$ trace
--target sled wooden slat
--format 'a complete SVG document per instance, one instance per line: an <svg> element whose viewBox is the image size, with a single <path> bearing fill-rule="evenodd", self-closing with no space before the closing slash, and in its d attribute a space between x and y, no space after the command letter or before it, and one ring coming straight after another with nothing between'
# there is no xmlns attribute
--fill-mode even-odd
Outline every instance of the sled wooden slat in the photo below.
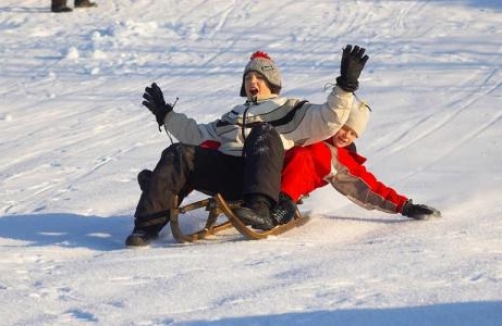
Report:
<svg viewBox="0 0 502 326"><path fill-rule="evenodd" d="M203 239L211 235L213 235L223 230L233 227L229 220L217 225L216 224L217 218L222 213L213 197L203 200L188 204L171 210L170 225L173 236L179 243L192 242ZM200 208L204 208L209 212L206 224L202 230L188 234L183 233L179 224L179 214L183 214ZM173 202L173 207L176 207L178 203L178 197L174 195Z"/></svg>
<svg viewBox="0 0 502 326"><path fill-rule="evenodd" d="M294 218L286 224L278 226L270 230L264 231L257 231L247 226L233 213L232 209L239 206L240 202L226 202L221 195L218 194L213 197L202 200L179 207L178 197L174 195L172 207L178 207L171 210L170 224L173 237L180 243L193 242L200 240L226 229L234 227L240 233L247 238L257 240L266 238L271 235L279 235L295 227L301 226L309 220L308 216L303 216L297 208ZM207 221L205 227L201 230L188 234L184 234L179 223L179 215L201 208L205 208L208 213ZM223 213L228 220L220 224L216 224L218 217Z"/></svg>
<svg viewBox="0 0 502 326"><path fill-rule="evenodd" d="M277 226L270 230L262 231L256 231L249 227L244 224L233 212L229 206L221 196L222 195L217 194L214 198L223 212L229 219L233 226L243 235L250 239L257 240L266 238L271 235L278 235L283 233L291 229L305 224L309 220L308 216L303 217L297 208L294 218L286 224Z"/></svg>

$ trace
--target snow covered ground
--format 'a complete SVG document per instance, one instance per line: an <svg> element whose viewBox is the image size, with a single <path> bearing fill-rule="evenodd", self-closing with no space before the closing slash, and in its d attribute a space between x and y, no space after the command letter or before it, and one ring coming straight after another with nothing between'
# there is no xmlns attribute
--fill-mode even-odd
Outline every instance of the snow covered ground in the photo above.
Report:
<svg viewBox="0 0 502 326"><path fill-rule="evenodd" d="M347 1L171 0L97 0L99 8L64 14L49 13L49 0L2 0L0 11L0 325L456 325L502 325L502 3L498 1L414 1L372 0ZM125 250L122 243L132 228L132 216L139 194L135 176L142 168L152 168L169 140L157 130L155 119L140 103L144 87L156 80L169 100L180 98L176 108L206 123L242 100L238 96L243 68L253 50L267 50L283 70L284 95L322 102L327 95L322 89L338 75L342 47L348 43L364 46L371 57L361 79L360 97L368 100L373 110L368 131L357 143L359 151L369 159L367 167L385 182L415 200L441 209L444 218L425 222L408 221L403 216L364 211L327 187L316 192L301 209L311 211L312 221L300 229L262 241L244 241L236 232L229 232L221 238L188 245L177 244L166 227L159 241L147 250ZM203 212L194 212L183 227L194 229L203 223Z"/></svg>

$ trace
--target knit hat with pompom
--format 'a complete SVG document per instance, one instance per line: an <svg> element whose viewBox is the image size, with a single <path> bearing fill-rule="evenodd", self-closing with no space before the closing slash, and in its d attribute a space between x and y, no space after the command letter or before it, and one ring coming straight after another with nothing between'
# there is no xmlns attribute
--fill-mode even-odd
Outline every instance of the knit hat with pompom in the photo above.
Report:
<svg viewBox="0 0 502 326"><path fill-rule="evenodd" d="M279 68L270 57L267 53L261 51L257 51L252 54L249 61L244 70L243 75L243 80L240 93L240 97L247 97L245 90L244 83L244 79L247 73L252 72L250 71L256 72L264 76L264 77L267 82L270 89L273 94L279 94L281 90L282 85L281 80L281 74Z"/></svg>

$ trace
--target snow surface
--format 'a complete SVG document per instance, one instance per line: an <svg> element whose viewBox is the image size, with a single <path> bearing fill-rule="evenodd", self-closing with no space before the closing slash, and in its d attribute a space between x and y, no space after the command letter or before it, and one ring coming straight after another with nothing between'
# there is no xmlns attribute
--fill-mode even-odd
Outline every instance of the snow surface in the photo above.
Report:
<svg viewBox="0 0 502 326"><path fill-rule="evenodd" d="M99 8L64 14L49 13L49 0L2 0L0 11L0 325L475 325L502 325L502 7L501 1L426 1L362 0L358 1L158 0L97 0ZM262 241L245 241L233 230L218 238L194 244L176 244L168 227L151 249L125 250L122 243L133 227L132 214L140 194L135 175L143 168L153 168L162 150L170 143L165 133L159 133L153 116L140 105L144 87L156 80L169 100L180 98L176 108L203 122L211 121L243 99L238 97L243 68L253 50L268 51L283 70L284 95L323 102L327 94L322 89L338 75L342 47L348 43L366 46L371 57L361 79L360 97L368 100L373 110L369 129L356 145L368 159L367 167L385 182L415 200L441 209L444 218L425 222L410 221L401 216L365 211L327 187L315 192L300 209L311 212L312 221L300 229ZM194 230L203 224L204 212L194 212L184 220L184 227ZM195 193L188 200L203 198Z"/></svg>

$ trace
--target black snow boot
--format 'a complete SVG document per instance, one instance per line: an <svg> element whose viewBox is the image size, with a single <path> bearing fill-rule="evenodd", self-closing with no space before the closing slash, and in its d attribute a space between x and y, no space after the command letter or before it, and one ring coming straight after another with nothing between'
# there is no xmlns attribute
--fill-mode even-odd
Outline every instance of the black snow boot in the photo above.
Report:
<svg viewBox="0 0 502 326"><path fill-rule="evenodd" d="M75 0L75 5L74 3L75 8L82 8L97 7L97 3L91 2L88 0Z"/></svg>
<svg viewBox="0 0 502 326"><path fill-rule="evenodd" d="M146 228L137 228L135 227L133 231L126 239L125 243L126 247L144 247L149 245L152 241L157 239L159 235L158 228L152 228L154 227Z"/></svg>
<svg viewBox="0 0 502 326"><path fill-rule="evenodd" d="M271 216L275 223L280 225L285 224L292 220L296 212L296 205L290 197L284 193L281 192L279 198L279 202L272 208L271 212Z"/></svg>
<svg viewBox="0 0 502 326"><path fill-rule="evenodd" d="M55 13L61 13L68 12L72 12L72 9L68 7L67 6L67 0L52 0L51 3L51 11Z"/></svg>
<svg viewBox="0 0 502 326"><path fill-rule="evenodd" d="M233 212L244 224L249 225L256 229L269 230L276 226L274 224L270 214L270 207L272 206L270 200L265 196L256 194L246 196L244 204L240 207L234 209Z"/></svg>
<svg viewBox="0 0 502 326"><path fill-rule="evenodd" d="M152 241L157 239L162 228L168 224L170 220L170 210L151 216L147 218L135 218L135 225L133 230L131 234L126 238L125 245L128 247L143 247L149 245Z"/></svg>
<svg viewBox="0 0 502 326"><path fill-rule="evenodd" d="M147 188L150 182L151 177L153 173L152 171L145 169L140 172L139 172L137 176L137 180L141 190L144 192Z"/></svg>

